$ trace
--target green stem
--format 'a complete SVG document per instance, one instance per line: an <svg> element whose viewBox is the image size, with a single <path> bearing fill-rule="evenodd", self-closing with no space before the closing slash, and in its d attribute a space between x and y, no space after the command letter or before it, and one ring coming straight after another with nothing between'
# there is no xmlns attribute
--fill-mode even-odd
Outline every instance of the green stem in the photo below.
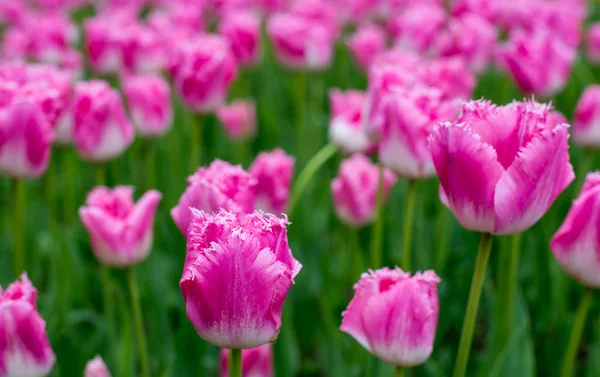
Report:
<svg viewBox="0 0 600 377"><path fill-rule="evenodd" d="M396 366L396 368L395 377L404 377L405 368L401 366Z"/></svg>
<svg viewBox="0 0 600 377"><path fill-rule="evenodd" d="M143 157L145 164L145 169L146 189L151 189L155 187L156 175L155 169L156 169L154 162L154 140L144 140L144 150Z"/></svg>
<svg viewBox="0 0 600 377"><path fill-rule="evenodd" d="M579 347L585 323L586 318L590 308L592 300L592 289L586 288L583 295L575 320L568 345L565 355L561 375L561 377L570 377L575 375L575 360Z"/></svg>
<svg viewBox="0 0 600 377"><path fill-rule="evenodd" d="M511 246L510 250L505 250L509 253L508 258L508 265L505 265L506 269L500 277L501 278L506 277L506 286L503 292L504 296L503 301L503 305L500 328L501 328L501 333L500 335L502 340L501 344L502 346L508 341L513 326L515 297L518 290L518 268L520 257L523 233L512 236L511 241Z"/></svg>
<svg viewBox="0 0 600 377"><path fill-rule="evenodd" d="M106 184L106 180L105 165L101 163L97 165L96 166L96 185L99 186L105 186Z"/></svg>
<svg viewBox="0 0 600 377"><path fill-rule="evenodd" d="M134 319L139 357L141 366L141 377L150 377L149 369L147 343L142 311L140 303L139 294L135 278L133 266L127 269L127 276L132 308Z"/></svg>
<svg viewBox="0 0 600 377"><path fill-rule="evenodd" d="M375 222L372 229L371 242L371 268L376 269L382 267L382 243L384 212L383 202L384 180L384 169L382 164L379 164L378 171L378 181L376 203Z"/></svg>
<svg viewBox="0 0 600 377"><path fill-rule="evenodd" d="M114 307L113 302L114 298L112 294L110 274L110 270L108 266L102 265L100 267L100 271L103 288L103 306L104 314L107 325L107 329L108 349L112 351L114 348Z"/></svg>
<svg viewBox="0 0 600 377"><path fill-rule="evenodd" d="M416 193L416 180L408 180L408 187L406 199L404 226L402 250L402 269L406 272L411 270L412 249L411 251L414 216L414 213Z"/></svg>
<svg viewBox="0 0 600 377"><path fill-rule="evenodd" d="M23 180L19 178L14 178L12 181L12 199L13 209L12 214L13 226L13 230L14 267L15 279L26 269L25 244L25 240L23 236L25 231L25 220L24 222L26 200L25 199L25 184Z"/></svg>
<svg viewBox="0 0 600 377"><path fill-rule="evenodd" d="M303 72L299 72L295 74L293 82L293 90L294 104L296 112L296 136L297 148L296 155L302 164L304 161L304 154L303 152L306 147L304 144L305 127L306 101L306 74Z"/></svg>
<svg viewBox="0 0 600 377"><path fill-rule="evenodd" d="M364 265L360 243L358 235L358 229L351 228L349 229L350 233L349 238L351 245L350 250L352 254L353 265L352 269L353 273L352 279L354 281L359 278L363 271Z"/></svg>
<svg viewBox="0 0 600 377"><path fill-rule="evenodd" d="M438 209L438 238L437 253L438 251L436 266L436 272L441 276L443 276L450 252L451 245L450 244L451 239L450 234L450 212L439 200Z"/></svg>
<svg viewBox="0 0 600 377"><path fill-rule="evenodd" d="M203 114L194 114L193 117L194 118L191 127L191 134L190 138L191 143L190 156L190 173L192 173L197 169L201 162L201 152L202 138Z"/></svg>
<svg viewBox="0 0 600 377"><path fill-rule="evenodd" d="M64 195L62 195L63 204L63 216L66 223L71 225L75 211L75 188L76 180L74 179L75 175L75 165L76 161L74 156L65 148L61 148L62 160L62 166L64 173L64 177L65 181L64 186Z"/></svg>
<svg viewBox="0 0 600 377"><path fill-rule="evenodd" d="M229 360L229 377L242 377L242 349L230 349Z"/></svg>
<svg viewBox="0 0 600 377"><path fill-rule="evenodd" d="M576 182L574 186L575 194L576 195L580 192L583 185L585 181L585 177L592 166L593 158L593 150L590 148L585 148L583 151L583 155L577 167Z"/></svg>
<svg viewBox="0 0 600 377"><path fill-rule="evenodd" d="M462 331L453 377L464 377L466 372L473 336L480 298L485 278L485 274L491 251L493 237L491 234L483 233L481 239L474 272Z"/></svg>
<svg viewBox="0 0 600 377"><path fill-rule="evenodd" d="M288 207L288 215L292 214L309 182L322 165L326 163L335 153L337 151L337 147L331 143L326 145L318 152L314 156L306 165L299 175L294 184L292 190Z"/></svg>

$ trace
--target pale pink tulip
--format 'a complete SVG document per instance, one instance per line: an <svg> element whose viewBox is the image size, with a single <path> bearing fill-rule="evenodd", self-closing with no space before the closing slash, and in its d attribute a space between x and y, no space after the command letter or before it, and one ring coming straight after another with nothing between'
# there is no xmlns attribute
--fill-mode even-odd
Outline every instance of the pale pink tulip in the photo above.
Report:
<svg viewBox="0 0 600 377"><path fill-rule="evenodd" d="M277 215L285 212L290 193L290 189L292 181L295 159L280 149L276 149L271 152L261 152L256 158L249 168L249 172L257 181L254 209L260 210Z"/></svg>
<svg viewBox="0 0 600 377"><path fill-rule="evenodd" d="M375 57L386 48L386 36L384 30L378 26L371 24L367 24L362 26L349 38L347 43L349 48L352 53L355 60L363 70L367 70Z"/></svg>
<svg viewBox="0 0 600 377"><path fill-rule="evenodd" d="M580 98L575 109L573 124L573 133L574 141L581 146L598 148L600 145L600 85L590 85L585 89Z"/></svg>
<svg viewBox="0 0 600 377"><path fill-rule="evenodd" d="M169 85L165 79L158 75L138 75L126 77L123 81L123 91L127 101L128 107L133 123L140 134L146 137L155 137L160 136L168 132L172 125L173 121L173 113Z"/></svg>
<svg viewBox="0 0 600 377"><path fill-rule="evenodd" d="M256 348L248 349L242 351L242 377L273 377L273 355L272 344L269 343ZM228 377L228 362L229 350L222 348L220 356L220 377Z"/></svg>
<svg viewBox="0 0 600 377"><path fill-rule="evenodd" d="M597 63L600 62L600 23L593 23L589 28L587 34L587 43L586 45L587 49L587 55L590 61Z"/></svg>
<svg viewBox="0 0 600 377"><path fill-rule="evenodd" d="M355 287L355 295L343 315L341 330L349 334L371 353L380 359L393 365L411 367L424 363L432 354L439 314L439 306L437 286L441 281L434 271L419 272L412 276L397 267L392 270L385 268L363 274Z"/></svg>
<svg viewBox="0 0 600 377"><path fill-rule="evenodd" d="M362 115L365 104L365 95L363 92L352 90L345 92L336 89L332 89L329 94L330 104L330 112L329 137L330 141L347 153L365 152L373 146L373 144L363 125Z"/></svg>
<svg viewBox="0 0 600 377"><path fill-rule="evenodd" d="M230 138L237 141L252 138L256 133L256 110L255 103L251 100L237 100L228 105L221 106L217 111L216 115L226 132Z"/></svg>
<svg viewBox="0 0 600 377"><path fill-rule="evenodd" d="M84 377L112 377L108 369L103 360L100 356L96 356L95 358L89 361L86 365L84 372Z"/></svg>

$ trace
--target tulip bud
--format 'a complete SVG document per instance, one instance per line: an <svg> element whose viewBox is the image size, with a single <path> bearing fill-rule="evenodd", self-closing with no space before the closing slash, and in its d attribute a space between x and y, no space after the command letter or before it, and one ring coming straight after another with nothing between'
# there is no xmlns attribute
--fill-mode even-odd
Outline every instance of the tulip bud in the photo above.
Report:
<svg viewBox="0 0 600 377"><path fill-rule="evenodd" d="M113 159L123 153L133 141L135 132L125 113L119 92L109 86L105 81L80 82L75 85L72 111L74 120L73 135L74 143L79 153L84 159L94 161L105 161Z"/></svg>
<svg viewBox="0 0 600 377"><path fill-rule="evenodd" d="M96 356L95 358L89 361L86 365L84 372L84 377L112 377L108 369L103 360L100 356Z"/></svg>
<svg viewBox="0 0 600 377"><path fill-rule="evenodd" d="M385 32L379 27L375 25L367 24L360 27L349 39L347 43L350 50L355 60L363 70L367 70L375 57L386 48L386 39Z"/></svg>
<svg viewBox="0 0 600 377"><path fill-rule="evenodd" d="M128 267L136 264L146 259L150 252L152 244L155 213L162 196L158 191L152 190L145 193L136 204L133 200L133 188L128 186L118 186L112 190L105 187L95 187L87 197L86 205L79 209L79 215L84 226L89 233L93 252L100 263L114 267Z"/></svg>
<svg viewBox="0 0 600 377"><path fill-rule="evenodd" d="M334 89L329 92L331 116L330 114L329 137L330 141L347 153L363 153L370 149L373 145L363 125L362 117L363 109L365 105L365 95L363 92L351 90L352 91L343 92L337 89Z"/></svg>
<svg viewBox="0 0 600 377"><path fill-rule="evenodd" d="M124 79L123 86L123 91L126 98L130 114L133 122L138 131L142 136L149 137L155 137L163 135L171 128L173 121L173 114L171 101L169 84L160 75L147 75L145 76L131 76Z"/></svg>
<svg viewBox="0 0 600 377"><path fill-rule="evenodd" d="M573 123L573 133L574 141L581 146L598 148L600 145L600 85L589 85L583 92L575 108Z"/></svg>
<svg viewBox="0 0 600 377"><path fill-rule="evenodd" d="M225 17L219 27L219 33L229 40L232 50L238 64L244 66L252 65L257 61L260 56L260 19L255 13L246 11L229 12Z"/></svg>
<svg viewBox="0 0 600 377"><path fill-rule="evenodd" d="M247 213L253 211L255 191L257 183L255 178L247 172L240 166L235 166L220 160L215 160L207 167L202 167L192 176L188 178L188 187L182 195L176 207L171 210L171 216L181 231L185 235L192 218L189 208L193 207L211 214L222 209L233 212Z"/></svg>
<svg viewBox="0 0 600 377"><path fill-rule="evenodd" d="M354 227L362 227L372 222L376 214L377 195L379 180L379 171L378 167L362 154L356 154L344 161L340 166L338 176L332 181L331 186L333 197L334 208L338 217L345 223ZM387 197L389 192L396 182L396 178L390 170L384 169L384 201Z"/></svg>
<svg viewBox="0 0 600 377"><path fill-rule="evenodd" d="M221 106L217 111L217 117L221 123L230 138L237 141L247 139L253 137L256 133L256 111L254 102L251 100L237 100L228 105Z"/></svg>
<svg viewBox="0 0 600 377"><path fill-rule="evenodd" d="M397 267L393 270L386 268L363 274L355 287L355 295L344 313L340 330L349 334L370 352L380 359L393 365L411 367L424 363L432 353L438 320L439 308L437 286L440 282L439 277L431 270L411 276Z"/></svg>
<svg viewBox="0 0 600 377"><path fill-rule="evenodd" d="M0 286L0 340L0 377L45 376L49 374L55 362L55 356L48 339L45 328L45 322L36 310L36 296L37 292L25 274L22 274L21 281L13 282L3 294Z"/></svg>
<svg viewBox="0 0 600 377"><path fill-rule="evenodd" d="M269 343L256 348L248 349L242 351L242 377L273 377L273 357L272 344ZM228 377L228 362L229 350L222 348L220 356L220 377Z"/></svg>
<svg viewBox="0 0 600 377"><path fill-rule="evenodd" d="M600 172L594 172L587 175L585 183L579 196L574 202L563 223L551 240L550 245L552 252L564 270L570 275L584 285L591 288L600 288L600 243L598 229L598 224L600 217L598 210L600 202Z"/></svg>
<svg viewBox="0 0 600 377"><path fill-rule="evenodd" d="M188 231L186 259L180 285L188 317L201 337L207 341L221 347L243 349L253 348L275 341L280 331L283 304L294 278L301 269L300 263L294 259L288 245L286 231L287 220L278 218L273 215L257 212L249 214L233 214L222 210L212 216L192 208L193 218Z"/></svg>
<svg viewBox="0 0 600 377"><path fill-rule="evenodd" d="M261 152L256 158L250 167L249 172L257 181L255 201L254 209L260 210L278 215L285 212L290 193L290 189L295 161L294 158L288 155L282 149L277 149L271 152Z"/></svg>

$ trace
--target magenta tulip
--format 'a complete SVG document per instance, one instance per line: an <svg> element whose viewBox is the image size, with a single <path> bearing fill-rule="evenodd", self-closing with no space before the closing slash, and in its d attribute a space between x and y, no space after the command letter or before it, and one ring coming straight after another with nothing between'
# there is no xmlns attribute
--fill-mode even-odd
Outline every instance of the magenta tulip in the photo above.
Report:
<svg viewBox="0 0 600 377"><path fill-rule="evenodd" d="M433 55L435 48L434 44L438 36L444 29L447 19L445 10L442 4L430 3L420 4L407 7L403 12L398 12L389 22L388 28L394 40L396 46L402 49L416 52L422 55Z"/></svg>
<svg viewBox="0 0 600 377"><path fill-rule="evenodd" d="M573 123L573 133L574 141L578 144L587 147L600 147L600 85L589 85L583 92L579 100L575 109Z"/></svg>
<svg viewBox="0 0 600 377"><path fill-rule="evenodd" d="M271 377L274 375L273 370L273 356L272 345L269 343L256 348L248 349L242 351L242 363L243 367L242 372L242 377ZM228 377L228 361L229 351L226 349L222 349L220 356L220 377Z"/></svg>
<svg viewBox="0 0 600 377"><path fill-rule="evenodd" d="M135 131L126 115L119 92L115 89L110 87L105 81L78 82L74 88L73 108L73 140L79 154L86 160L104 162L112 159L123 153L133 141L135 135Z"/></svg>
<svg viewBox="0 0 600 377"><path fill-rule="evenodd" d="M363 70L367 70L375 57L386 48L386 36L384 30L378 26L370 24L367 24L362 26L349 38L347 43L349 48L352 53L355 60Z"/></svg>
<svg viewBox="0 0 600 377"><path fill-rule="evenodd" d="M365 156L361 154L356 154L342 162L339 169L338 176L331 182L331 187L335 212L342 222L353 227L362 227L374 221L376 213L377 196L379 177L379 168L374 164ZM396 177L389 169L385 169L384 174L383 199L386 200L389 192L396 182Z"/></svg>
<svg viewBox="0 0 600 377"><path fill-rule="evenodd" d="M246 66L254 64L260 56L260 19L255 13L247 11L239 11L226 14L225 18L221 22L219 29L220 34L229 40L232 50L239 65Z"/></svg>
<svg viewBox="0 0 600 377"><path fill-rule="evenodd" d="M292 181L295 160L280 149L276 149L271 152L261 152L256 158L249 168L249 172L257 181L254 209L260 210L277 215L285 212L290 193L290 188Z"/></svg>
<svg viewBox="0 0 600 377"><path fill-rule="evenodd" d="M587 175L585 183L579 196L574 202L562 225L551 240L550 246L554 255L564 270L583 285L595 289L600 288L600 234L598 230L598 224L600 220L600 214L598 210L600 202L600 172L595 172Z"/></svg>
<svg viewBox="0 0 600 377"><path fill-rule="evenodd" d="M249 349L275 341L281 327L281 316L284 302L294 278L301 269L300 263L294 259L288 245L286 231L287 220L278 218L273 215L258 212L242 215L221 211L212 216L192 208L193 219L188 230L186 260L180 285L188 317L201 337L211 343L224 348Z"/></svg>
<svg viewBox="0 0 600 377"><path fill-rule="evenodd" d="M251 138L256 134L256 108L255 103L251 100L237 100L228 105L221 106L217 111L216 115L224 129L230 138L237 141L244 140Z"/></svg>
<svg viewBox="0 0 600 377"><path fill-rule="evenodd" d="M89 234L93 252L100 263L114 267L129 267L146 259L151 251L155 213L162 196L158 191L152 190L145 193L136 204L133 200L133 188L128 186L119 186L111 190L106 187L97 187L90 192L87 198L86 205L79 209L79 214L82 222Z"/></svg>
<svg viewBox="0 0 600 377"><path fill-rule="evenodd" d="M331 142L347 153L367 152L373 145L363 125L362 115L365 104L365 95L363 92L352 90L345 92L333 88L329 93L331 116L330 114L329 137Z"/></svg>
<svg viewBox="0 0 600 377"><path fill-rule="evenodd" d="M595 23L590 26L588 30L587 35L586 45L587 49L586 49L589 60L596 63L600 62L600 23Z"/></svg>
<svg viewBox="0 0 600 377"><path fill-rule="evenodd" d="M4 293L0 286L0 377L43 377L49 374L55 362L55 356L48 339L45 328L46 324L37 311L36 306L36 298L37 292L24 273L19 281L13 282Z"/></svg>
<svg viewBox="0 0 600 377"><path fill-rule="evenodd" d="M569 162L568 145L568 124L562 124L550 127L547 119L550 106L531 102L514 102L505 106L494 106L488 101L479 100L466 103L463 108L463 113L457 121L436 126L430 138L429 143L435 167L441 183L441 197L464 228L481 232L496 234L513 234L522 232L532 226L545 214L556 198L574 179L573 168Z"/></svg>
<svg viewBox="0 0 600 377"><path fill-rule="evenodd" d="M255 178L240 166L235 166L220 160L215 160L207 167L201 167L195 174L188 178L188 187L182 195L176 207L171 210L171 216L181 231L185 235L192 219L192 215L189 209L193 207L206 212L211 213L224 209L228 211L247 213L253 211L255 193L257 182Z"/></svg>
<svg viewBox="0 0 600 377"><path fill-rule="evenodd" d="M163 135L171 128L173 121L173 113L169 85L165 79L158 75L128 76L123 82L123 90L131 116L133 123L140 134L146 137L155 137Z"/></svg>
<svg viewBox="0 0 600 377"><path fill-rule="evenodd" d="M100 356L96 356L95 358L89 361L86 365L84 372L84 377L112 377L108 369L103 360Z"/></svg>
<svg viewBox="0 0 600 377"><path fill-rule="evenodd" d="M431 270L424 273L418 273L413 276L397 267L392 270L385 268L363 274L355 287L355 294L344 314L340 329L353 337L370 352L382 360L393 365L408 367L416 366L425 362L432 353L439 313L437 286L440 282L439 277Z"/></svg>

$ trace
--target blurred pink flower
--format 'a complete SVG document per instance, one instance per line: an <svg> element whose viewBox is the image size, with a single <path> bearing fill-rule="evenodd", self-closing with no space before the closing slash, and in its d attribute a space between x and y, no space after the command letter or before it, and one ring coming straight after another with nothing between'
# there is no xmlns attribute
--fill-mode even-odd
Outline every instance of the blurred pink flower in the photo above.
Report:
<svg viewBox="0 0 600 377"><path fill-rule="evenodd" d="M439 305L437 287L441 280L432 269L423 273L418 272L413 276L397 267L392 270L385 268L363 274L358 283L354 286L355 294L344 314L340 329L350 335L370 352L380 359L393 365L411 367L423 364L432 354L439 314Z"/></svg>
<svg viewBox="0 0 600 377"><path fill-rule="evenodd" d="M216 35L200 35L191 40L182 42L179 48L178 56L174 66L173 73L174 87L186 106L196 112L207 113L215 111L225 100L229 87L237 75L237 70L234 56L226 39Z"/></svg>
<svg viewBox="0 0 600 377"><path fill-rule="evenodd" d="M254 137L256 133L256 110L254 100L236 100L230 104L221 106L217 111L217 117L230 138L237 141L244 140Z"/></svg>
<svg viewBox="0 0 600 377"><path fill-rule="evenodd" d="M86 365L84 372L84 377L112 377L108 369L103 360L100 356L96 356L95 358L89 361Z"/></svg>
<svg viewBox="0 0 600 377"><path fill-rule="evenodd" d="M140 134L146 137L155 137L160 136L168 132L173 123L173 113L170 92L170 87L166 80L160 75L137 75L125 77L123 81L123 92L126 98L128 107L133 123Z"/></svg>
<svg viewBox="0 0 600 377"><path fill-rule="evenodd" d="M587 55L588 59L595 63L600 62L600 23L593 23L589 28L587 34L586 44L587 50Z"/></svg>
<svg viewBox="0 0 600 377"><path fill-rule="evenodd" d="M495 234L513 234L523 232L532 226L545 214L556 198L574 179L573 168L569 161L568 146L568 124L548 125L549 106L533 102L514 102L505 106L494 106L488 100L467 102L463 108L463 113L457 121L436 126L430 137L429 143L435 167L441 183L440 193L442 200L452 211L461 225L467 229Z"/></svg>
<svg viewBox="0 0 600 377"><path fill-rule="evenodd" d="M355 227L362 227L371 223L374 219L376 207L378 185L379 179L379 168L374 164L365 156L361 154L355 154L342 162L339 169L338 176L332 181L331 186L334 208L339 219L348 225ZM384 199L388 197L389 192L396 182L396 176L388 169L384 169Z"/></svg>
<svg viewBox="0 0 600 377"><path fill-rule="evenodd" d="M337 89L331 89L329 94L330 104L330 112L329 137L330 141L347 153L367 152L373 145L363 125L362 119L362 115L365 104L365 93L353 90L343 92Z"/></svg>
<svg viewBox="0 0 600 377"><path fill-rule="evenodd" d="M96 161L105 161L113 159L123 153L133 141L135 135L135 131L125 113L119 92L109 86L106 82L99 80L85 82L80 82L75 85L72 111L74 120L73 131L73 140L78 152L85 160Z"/></svg>
<svg viewBox="0 0 600 377"><path fill-rule="evenodd" d="M254 12L246 11L240 11L227 14L221 22L219 26L219 33L229 40L232 50L239 65L246 66L256 63L260 56L260 45L261 41L260 28L260 18Z"/></svg>
<svg viewBox="0 0 600 377"><path fill-rule="evenodd" d="M85 205L79 209L79 215L84 226L89 233L93 252L100 263L114 267L128 267L136 264L146 259L150 252L152 244L155 212L162 197L161 193L155 190L150 190L143 195L136 204L133 200L133 187L127 186L118 186L112 190L106 187L96 187L89 193Z"/></svg>
<svg viewBox="0 0 600 377"><path fill-rule="evenodd" d="M302 18L311 23L322 26L328 30L328 36L333 40L337 39L341 33L339 14L340 14L339 10L330 0L303 0L293 2L290 12L294 15Z"/></svg>
<svg viewBox="0 0 600 377"><path fill-rule="evenodd" d="M600 85L590 85L583 91L574 111L573 128L573 135L575 143L587 147L600 147Z"/></svg>
<svg viewBox="0 0 600 377"><path fill-rule="evenodd" d="M292 181L295 159L280 149L276 149L270 152L261 152L256 158L249 168L249 172L257 181L254 209L263 211L279 215L285 212L290 193L290 189Z"/></svg>
<svg viewBox="0 0 600 377"><path fill-rule="evenodd" d="M211 214L222 209L233 212L249 213L253 211L255 193L257 182L255 178L238 165L234 166L221 160L215 160L207 167L202 167L188 178L188 186L182 195L176 207L171 210L171 216L183 234L187 234L188 227L192 219L191 207Z"/></svg>
<svg viewBox="0 0 600 377"><path fill-rule="evenodd" d="M13 282L3 294L1 286L0 289L0 346L0 376L5 377L36 376L45 376L49 374L55 362L55 356L48 339L45 328L46 324L37 311L36 306L36 296L37 292L24 272L20 281Z"/></svg>
<svg viewBox="0 0 600 377"><path fill-rule="evenodd" d="M242 377L273 377L273 355L272 344L269 343L258 347L250 349L246 349L242 351ZM229 350L225 349L222 349L220 355L220 377L228 377L228 362Z"/></svg>
<svg viewBox="0 0 600 377"><path fill-rule="evenodd" d="M355 60L362 69L367 70L375 57L386 48L386 36L384 30L376 25L370 24L366 24L359 27L357 31L349 38L347 44Z"/></svg>
<svg viewBox="0 0 600 377"><path fill-rule="evenodd" d="M213 216L192 208L193 218L188 231L186 259L180 285L188 317L201 337L207 341L220 347L249 349L274 342L279 334L283 304L293 280L303 266L293 257L287 242L286 226L288 222L273 215L258 212L247 214L232 214L222 210ZM243 298L235 301L232 297Z"/></svg>
<svg viewBox="0 0 600 377"><path fill-rule="evenodd" d="M444 30L446 22L446 13L443 6L437 4L431 3L429 4L421 4L412 6L392 17L388 22L388 29L397 48L403 49L416 52L422 55L432 55L434 51L434 44L439 34Z"/></svg>

